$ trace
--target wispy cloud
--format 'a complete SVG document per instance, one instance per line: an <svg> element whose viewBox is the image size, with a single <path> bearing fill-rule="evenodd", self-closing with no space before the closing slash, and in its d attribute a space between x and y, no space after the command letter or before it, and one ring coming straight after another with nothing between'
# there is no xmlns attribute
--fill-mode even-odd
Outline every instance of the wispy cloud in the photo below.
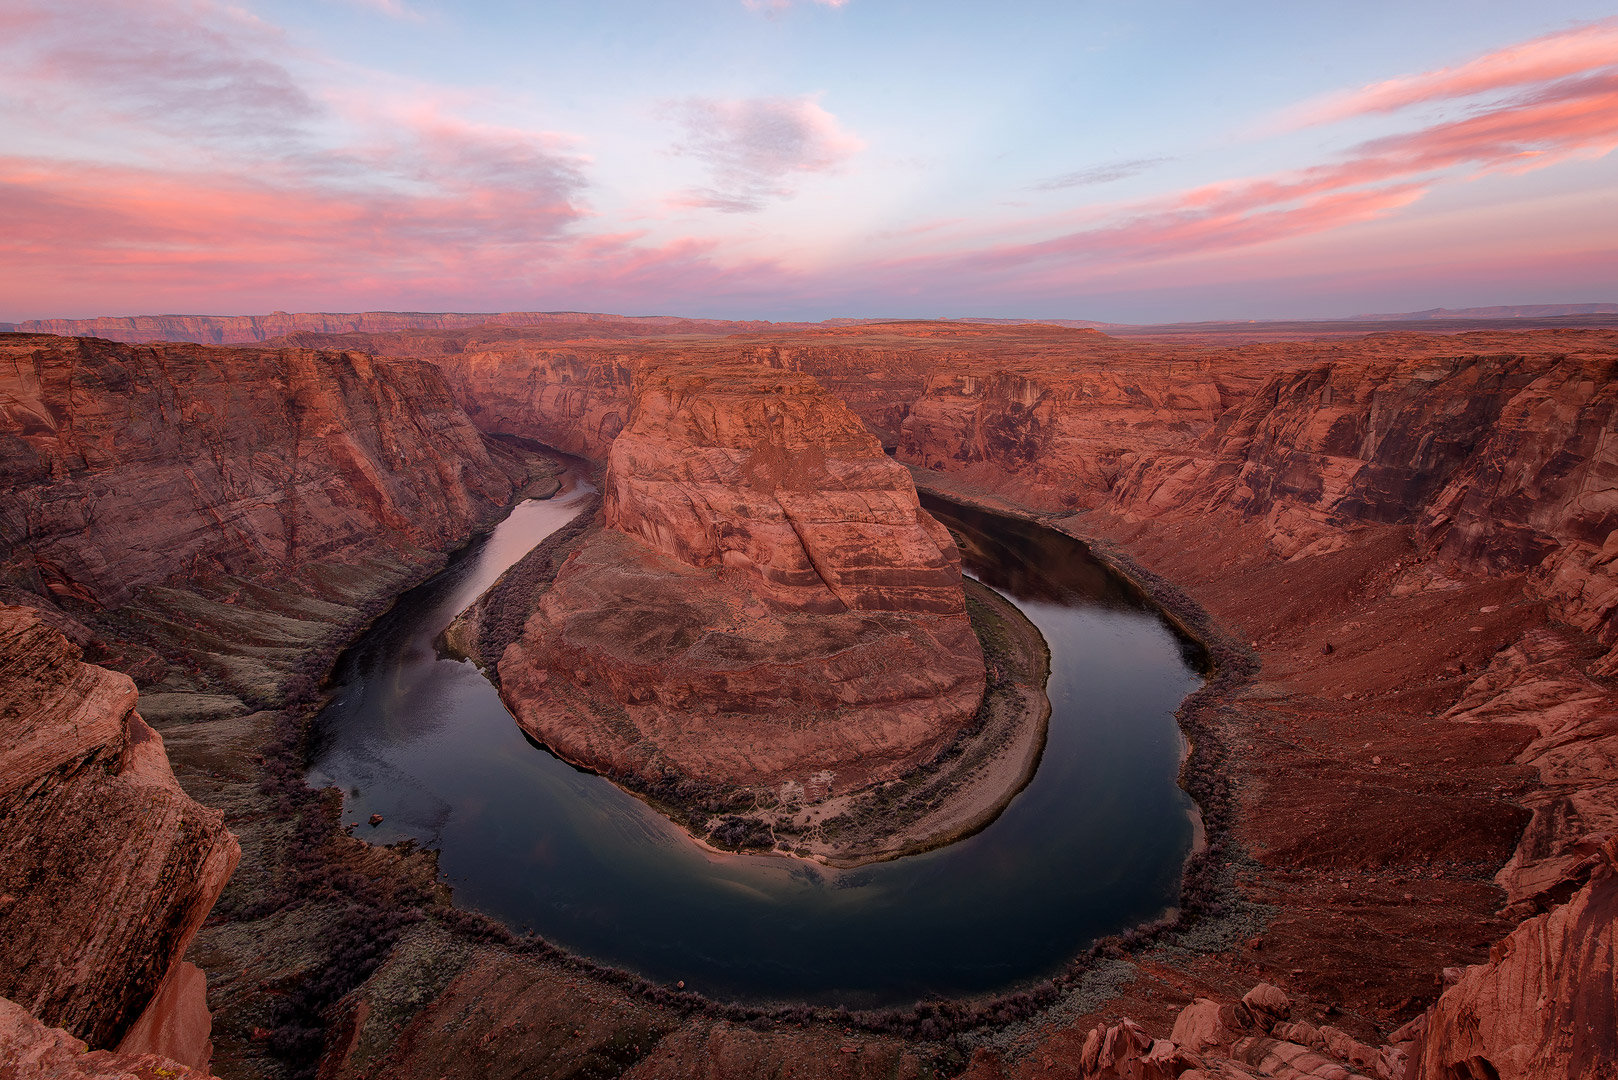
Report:
<svg viewBox="0 0 1618 1080"><path fill-rule="evenodd" d="M742 0L743 6L748 9L775 12L783 11L793 6L793 0ZM815 4L826 7L839 8L846 6L850 0L812 0Z"/></svg>
<svg viewBox="0 0 1618 1080"><path fill-rule="evenodd" d="M1486 53L1463 64L1400 77L1325 96L1303 104L1285 114L1288 125L1301 126L1338 122L1355 116L1393 112L1422 103L1494 93L1554 81L1618 64L1618 18L1577 26Z"/></svg>
<svg viewBox="0 0 1618 1080"><path fill-rule="evenodd" d="M281 31L235 8L200 0L196 3L156 0L139 5L97 0L69 6L35 0L13 0L7 16L21 20L25 32L6 34L0 44L0 89L40 109L85 109L146 128L198 138L234 133L281 139L302 126L319 110L317 104L276 58L289 50Z"/></svg>
<svg viewBox="0 0 1618 1080"><path fill-rule="evenodd" d="M423 20L421 13L407 6L400 0L350 0L350 2L376 11L389 17L418 22Z"/></svg>
<svg viewBox="0 0 1618 1080"><path fill-rule="evenodd" d="M1231 251L1306 236L1384 217L1414 204L1437 185L1495 172L1533 170L1573 157L1600 157L1618 148L1618 70L1606 70L1546 83L1458 119L1364 142L1338 161L1270 175L1217 182L1119 209L1108 221L1030 242L988 245L952 256L931 254L889 263L884 272L901 276L923 274L932 278L971 274L986 285L1027 286L1067 275L1076 279L1110 268Z"/></svg>
<svg viewBox="0 0 1618 1080"><path fill-rule="evenodd" d="M734 100L695 98L675 103L669 111L684 132L672 149L674 153L700 160L708 167L712 185L683 192L672 200L677 205L709 208L732 213L759 211L769 200L791 197L799 175L835 171L866 145L848 132L813 97L740 99Z"/></svg>
<svg viewBox="0 0 1618 1080"><path fill-rule="evenodd" d="M1032 185L1033 189L1049 191L1104 184L1138 175L1172 159L1163 157L1128 160L1104 164L1047 178Z"/></svg>

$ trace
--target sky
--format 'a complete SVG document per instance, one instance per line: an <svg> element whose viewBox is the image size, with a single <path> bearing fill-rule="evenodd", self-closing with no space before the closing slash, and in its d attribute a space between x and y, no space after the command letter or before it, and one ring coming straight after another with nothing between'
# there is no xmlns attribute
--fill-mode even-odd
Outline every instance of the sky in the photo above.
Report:
<svg viewBox="0 0 1618 1080"><path fill-rule="evenodd" d="M185 312L581 310L736 318L1003 316L1135 322L1337 316L1449 306L1618 301L1618 20L1610 0L1232 2L1124 0L596 0L569 4L489 0L0 0L0 320Z"/></svg>

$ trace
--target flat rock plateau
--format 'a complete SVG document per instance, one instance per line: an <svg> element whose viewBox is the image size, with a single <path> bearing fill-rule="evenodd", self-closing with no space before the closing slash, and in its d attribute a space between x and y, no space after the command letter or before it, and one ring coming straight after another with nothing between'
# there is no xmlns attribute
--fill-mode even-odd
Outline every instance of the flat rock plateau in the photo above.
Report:
<svg viewBox="0 0 1618 1080"><path fill-rule="evenodd" d="M1208 327L1154 339L1074 327L940 322L783 327L574 319L336 324L287 320L123 328L126 334L291 336L239 347L0 334L0 650L10 748L0 759L0 1056L46 1062L37 1075L129 1075L165 1059L236 1077L755 1076L1594 1078L1618 1076L1614 935L1618 816L1618 331L1586 328L1342 333ZM1180 920L1100 943L1057 980L992 999L865 1014L727 1006L599 968L452 907L430 852L367 845L340 829L337 796L303 784L304 731L333 658L382 608L556 471L543 446L588 458L608 471L601 521L569 531L530 578L517 634L494 660L508 697L506 659L584 709L639 708L646 728L580 751L646 770L690 751L656 724L759 697L675 700L709 658L664 641L655 706L612 684L611 656L636 630L575 636L568 667L544 650L634 572L703 627L825 618L937 627L959 678L911 690L970 702L985 686L948 546L896 499L906 466L919 487L1071 533L1134 580L1208 647L1216 669L1180 714L1194 745L1185 783L1204 809L1209 845L1189 864ZM828 516L791 486L800 445L835 492L864 491L903 534L896 583L813 539L791 546L778 525ZM770 409L744 402L761 397L828 401L747 478L737 444ZM829 751L812 740L726 762L735 781L780 786ZM924 759L945 733L900 717L870 778ZM684 451L655 446L684 414Z"/></svg>

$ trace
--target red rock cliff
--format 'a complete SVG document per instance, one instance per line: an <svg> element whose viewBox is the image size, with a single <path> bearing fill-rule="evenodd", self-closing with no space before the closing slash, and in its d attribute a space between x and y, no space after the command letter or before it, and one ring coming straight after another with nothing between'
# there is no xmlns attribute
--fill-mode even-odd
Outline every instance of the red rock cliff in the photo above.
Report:
<svg viewBox="0 0 1618 1080"><path fill-rule="evenodd" d="M860 610L961 614L964 610L958 554L946 530L920 508L906 469L886 456L853 413L806 375L658 372L648 374L636 397L634 423L612 443L604 503L608 525L692 567L724 567L748 577L751 589L782 609L821 612Z"/></svg>
<svg viewBox="0 0 1618 1080"><path fill-rule="evenodd" d="M80 662L78 649L24 608L0 607L0 715L7 730L0 742L0 996L16 1002L50 1026L60 1026L96 1046L113 1046L131 1029L170 978L183 977L178 962L236 865L240 850L219 814L184 795L170 770L161 739L135 712L136 689L128 677ZM145 1026L153 1031L163 1026L159 1017Z"/></svg>
<svg viewBox="0 0 1618 1080"><path fill-rule="evenodd" d="M424 362L297 350L217 349L191 345L125 346L96 340L20 336L0 339L0 572L21 587L104 606L123 604L137 587L203 569L281 579L315 563L385 559L409 565L459 541L508 502L513 488L449 394L437 369Z"/></svg>

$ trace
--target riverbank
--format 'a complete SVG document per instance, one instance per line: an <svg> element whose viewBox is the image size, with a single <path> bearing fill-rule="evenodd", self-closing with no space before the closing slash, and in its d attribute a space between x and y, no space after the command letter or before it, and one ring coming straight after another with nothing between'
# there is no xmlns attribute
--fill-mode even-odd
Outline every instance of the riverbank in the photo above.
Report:
<svg viewBox="0 0 1618 1080"><path fill-rule="evenodd" d="M1078 1055L1090 1025L1124 1015L1166 1031L1193 997L1233 999L1259 979L1285 987L1312 1022L1328 1021L1374 1042L1417 1014L1443 989L1436 973L1482 960L1488 943L1511 929L1494 876L1513 854L1535 795L1526 770L1514 762L1531 736L1505 712L1489 724L1457 723L1447 713L1498 652L1546 623L1543 606L1524 602L1520 577L1409 586L1424 575L1423 555L1405 528L1363 528L1340 550L1288 562L1269 549L1260 524L1229 515L1143 520L1100 511L1044 513L929 470L916 470L918 486L939 496L1039 523L1076 538L1151 595L1207 645L1214 668L1207 685L1185 703L1179 718L1193 749L1181 779L1208 817L1210 852L1186 877L1217 885L1213 907L1246 912L1249 929L1210 940L1198 930L1185 945L1135 954L1106 993L989 1039L1008 1075L1026 1075L1041 1058Z"/></svg>

